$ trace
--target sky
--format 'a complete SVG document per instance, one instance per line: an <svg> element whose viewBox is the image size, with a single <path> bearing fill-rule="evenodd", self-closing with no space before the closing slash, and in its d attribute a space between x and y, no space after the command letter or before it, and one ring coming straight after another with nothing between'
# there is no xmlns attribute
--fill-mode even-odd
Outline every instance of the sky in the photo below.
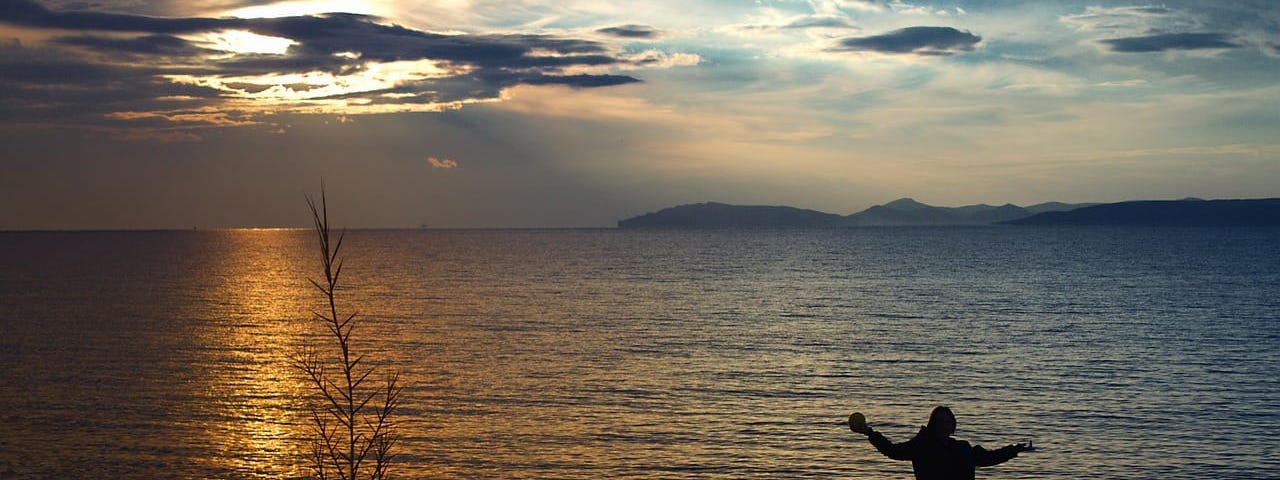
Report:
<svg viewBox="0 0 1280 480"><path fill-rule="evenodd" d="M1273 0L1128 2L1101 1L661 0L436 0L2 0L0 12L0 230L140 229L308 226L305 197L325 190L336 223L354 228L610 227L618 220L676 205L709 201L748 205L785 205L846 215L905 196L939 206L1196 198L1280 197L1280 4Z"/></svg>

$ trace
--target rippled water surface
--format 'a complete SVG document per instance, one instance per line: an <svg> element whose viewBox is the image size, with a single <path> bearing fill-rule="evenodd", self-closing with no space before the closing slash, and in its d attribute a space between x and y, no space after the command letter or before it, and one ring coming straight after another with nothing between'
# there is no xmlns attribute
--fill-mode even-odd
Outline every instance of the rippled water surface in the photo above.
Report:
<svg viewBox="0 0 1280 480"><path fill-rule="evenodd" d="M890 229L742 231L353 231L346 238L348 268L339 306L362 314L356 347L403 370L409 385L400 418L404 441L396 472L401 478L530 479L655 478L910 478L910 464L887 460L842 424L850 411L863 411L876 428L898 442L910 438L935 404L950 404L959 416L958 438L992 447L1034 439L1040 450L978 473L980 478L1277 478L1280 464L1280 230L1072 228L917 228ZM278 478L304 475L300 446L303 386L287 359L311 328L306 320L323 300L306 279L320 274L311 233L292 229L170 232L0 233L0 385L0 478Z"/></svg>

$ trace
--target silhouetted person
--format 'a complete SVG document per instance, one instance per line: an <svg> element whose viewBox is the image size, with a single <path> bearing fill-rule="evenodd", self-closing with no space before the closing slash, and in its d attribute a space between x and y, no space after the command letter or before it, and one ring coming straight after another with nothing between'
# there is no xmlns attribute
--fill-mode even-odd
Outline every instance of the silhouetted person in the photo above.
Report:
<svg viewBox="0 0 1280 480"><path fill-rule="evenodd" d="M1034 449L1030 444L1014 444L990 452L980 446L972 446L967 442L950 438L956 427L955 416L948 407L939 406L932 411L928 423L913 439L903 443L893 443L867 425L856 425L851 422L850 427L854 432L865 434L872 445L884 455L895 460L911 461L916 480L974 480L976 468L1000 464L1013 458L1020 452Z"/></svg>

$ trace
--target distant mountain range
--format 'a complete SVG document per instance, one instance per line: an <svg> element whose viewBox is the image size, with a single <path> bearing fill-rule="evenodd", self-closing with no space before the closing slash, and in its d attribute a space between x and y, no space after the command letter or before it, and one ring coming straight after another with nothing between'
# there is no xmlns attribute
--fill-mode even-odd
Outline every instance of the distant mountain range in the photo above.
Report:
<svg viewBox="0 0 1280 480"><path fill-rule="evenodd" d="M1009 204L994 206L982 204L957 207L941 207L926 205L907 197L845 216L785 206L739 206L712 202L677 206L618 221L618 228L759 228L804 227L835 228L877 226L948 226L1004 224L1027 225L1280 225L1280 198L1249 200L1204 200L1191 198L1174 201L1138 201L1103 204L1095 203L1071 204L1051 202L1024 207Z"/></svg>
<svg viewBox="0 0 1280 480"><path fill-rule="evenodd" d="M1104 204L1064 211L1050 212L1011 221L1006 223L1021 225L1158 225L1181 226L1280 226L1280 197L1271 199L1207 200L1188 199L1177 201L1138 201Z"/></svg>
<svg viewBox="0 0 1280 480"><path fill-rule="evenodd" d="M831 226L842 227L869 226L933 226L956 225L987 225L1030 217L1039 213L1065 211L1097 204L1068 204L1057 202L1044 203L1025 207L1008 204L997 206L982 204L957 207L942 207L926 205L909 198L904 198L882 205L874 206L863 211L846 216Z"/></svg>

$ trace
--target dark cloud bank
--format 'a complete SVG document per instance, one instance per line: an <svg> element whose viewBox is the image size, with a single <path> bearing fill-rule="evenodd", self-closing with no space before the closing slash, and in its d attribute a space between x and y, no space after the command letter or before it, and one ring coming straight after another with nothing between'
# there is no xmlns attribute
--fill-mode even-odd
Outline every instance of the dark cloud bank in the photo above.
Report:
<svg viewBox="0 0 1280 480"><path fill-rule="evenodd" d="M521 84L536 85L556 84L582 88L603 87L640 81L632 76L572 72L573 67L599 67L632 63L601 43L591 40L534 35L443 35L382 23L378 18L350 13L263 19L217 18L165 18L83 11L70 12L52 11L30 0L4 0L0 5L0 23L30 28L79 32L62 36L41 47L25 46L12 38L0 43L0 118L11 123L55 123L59 121L111 124L103 113L173 108L162 97L185 97L189 110L221 104L228 92L209 87L177 84L163 76L243 77L285 73L325 72L343 76L366 69L371 62L431 60L449 70L452 74L406 83L385 91L352 93L330 98L358 98L368 103L429 104L496 98L502 89ZM245 54L222 58L210 57L214 52L178 36L230 30L239 30L296 41L283 55ZM643 38L658 34L649 27L629 25L601 31L617 36Z"/></svg>

